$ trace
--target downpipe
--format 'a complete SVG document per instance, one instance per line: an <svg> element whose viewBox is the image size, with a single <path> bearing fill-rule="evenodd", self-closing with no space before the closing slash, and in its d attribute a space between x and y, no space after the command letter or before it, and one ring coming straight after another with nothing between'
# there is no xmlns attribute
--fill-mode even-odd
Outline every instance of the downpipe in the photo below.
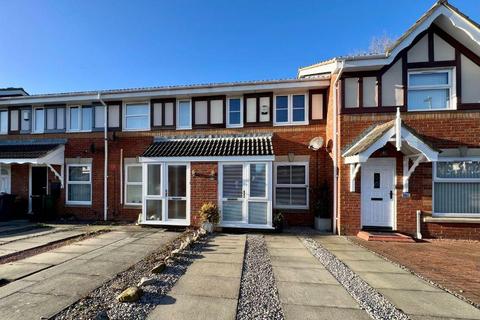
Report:
<svg viewBox="0 0 480 320"><path fill-rule="evenodd" d="M104 221L108 221L108 137L107 118L108 114L107 105L102 99L101 96L101 92L98 92L98 99L100 103L104 106L104 209Z"/></svg>

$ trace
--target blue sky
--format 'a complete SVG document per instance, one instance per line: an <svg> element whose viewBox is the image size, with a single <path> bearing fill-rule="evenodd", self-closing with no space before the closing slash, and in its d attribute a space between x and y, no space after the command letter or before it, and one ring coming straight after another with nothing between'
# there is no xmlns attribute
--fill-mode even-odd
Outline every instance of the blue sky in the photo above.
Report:
<svg viewBox="0 0 480 320"><path fill-rule="evenodd" d="M399 36L410 26L433 4L434 0L408 0L396 1L374 0L312 0L270 1L249 0L241 1L219 0L177 1L51 0L0 0L0 87L15 86L23 87L30 93L42 93L217 82L288 78L295 77L297 68L339 55L348 54L368 48L371 38L385 33L393 37ZM453 0L449 1L475 20L480 22L480 0Z"/></svg>

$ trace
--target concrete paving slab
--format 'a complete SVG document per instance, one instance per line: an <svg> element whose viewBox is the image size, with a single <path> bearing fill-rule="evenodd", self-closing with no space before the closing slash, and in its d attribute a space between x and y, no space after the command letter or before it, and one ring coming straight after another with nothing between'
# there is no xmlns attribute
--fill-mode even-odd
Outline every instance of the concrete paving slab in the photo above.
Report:
<svg viewBox="0 0 480 320"><path fill-rule="evenodd" d="M383 260L379 261L373 261L351 260L342 260L347 266L355 272L369 272L392 273L408 273L408 272L389 262Z"/></svg>
<svg viewBox="0 0 480 320"><path fill-rule="evenodd" d="M202 296L214 297L232 299L237 299L239 293L240 281L238 278L213 276L199 276L190 274L189 276L185 275L176 283L171 292L174 295L178 294Z"/></svg>
<svg viewBox="0 0 480 320"><path fill-rule="evenodd" d="M480 310L450 294L445 292L435 292L421 291L405 290L383 289L378 289L382 294L400 309L404 312L410 315L423 316L428 316L452 318L480 319Z"/></svg>
<svg viewBox="0 0 480 320"><path fill-rule="evenodd" d="M327 270L323 269L305 268L301 268L283 267L273 266L273 269L275 276L277 282L284 281L304 283L334 284L338 284L338 282Z"/></svg>
<svg viewBox="0 0 480 320"><path fill-rule="evenodd" d="M270 256L270 262L272 266L284 267L303 268L321 269L325 269L313 256L307 257L300 257L280 256Z"/></svg>
<svg viewBox="0 0 480 320"><path fill-rule="evenodd" d="M83 254L94 251L95 250L99 248L101 246L93 246L77 244L72 244L70 245L66 245L52 250L49 252L62 253L76 253Z"/></svg>
<svg viewBox="0 0 480 320"><path fill-rule="evenodd" d="M31 263L13 262L11 263L4 264L0 266L0 279L6 279L11 281L27 276L31 274L50 267L52 266L49 264Z"/></svg>
<svg viewBox="0 0 480 320"><path fill-rule="evenodd" d="M86 275L109 276L117 274L127 269L131 265L127 264L120 264L116 262L110 261L99 261L94 259L92 260L86 260L88 261L80 260L72 261L69 268L67 269L69 273L82 274Z"/></svg>
<svg viewBox="0 0 480 320"><path fill-rule="evenodd" d="M20 291L20 290L36 283L35 281L19 280L12 282L1 287L0 288L0 299L1 299L16 292Z"/></svg>
<svg viewBox="0 0 480 320"><path fill-rule="evenodd" d="M289 249L275 249L273 248L268 250L270 254L270 256L279 256L298 257L312 257L312 256L307 250Z"/></svg>
<svg viewBox="0 0 480 320"><path fill-rule="evenodd" d="M283 310L286 320L295 320L299 319L306 320L316 320L320 319L329 320L343 320L350 319L363 320L367 320L371 319L366 312L362 310L345 308L328 307L324 307L306 306L299 305L283 304Z"/></svg>
<svg viewBox="0 0 480 320"><path fill-rule="evenodd" d="M381 258L373 253L370 252L366 250L358 250L356 251L335 251L333 252L336 257L341 260L362 260L379 261L383 261L385 260Z"/></svg>
<svg viewBox="0 0 480 320"><path fill-rule="evenodd" d="M359 309L359 307L352 297L349 295L343 287L339 285L302 283L290 282L277 282L277 287L279 291L280 300L284 304L289 304L313 306L335 307L344 308Z"/></svg>
<svg viewBox="0 0 480 320"><path fill-rule="evenodd" d="M17 292L0 300L0 314L3 319L16 320L42 319L49 318L54 315L55 311L53 310L62 310L77 299L66 296L54 296L46 294L33 294L22 292Z"/></svg>
<svg viewBox="0 0 480 320"><path fill-rule="evenodd" d="M81 254L79 253L71 253L49 252L44 252L21 260L21 262L26 263L36 263L45 264L56 265L61 263L72 259L79 256Z"/></svg>
<svg viewBox="0 0 480 320"><path fill-rule="evenodd" d="M356 272L359 276L374 288L399 289L412 290L429 291L433 291L442 292L442 290L411 274L395 273L362 272Z"/></svg>
<svg viewBox="0 0 480 320"><path fill-rule="evenodd" d="M338 244L340 243L330 243L326 242L324 243L320 243L320 245L329 250L333 252L336 251L358 251L358 247L357 247L350 243Z"/></svg>
<svg viewBox="0 0 480 320"><path fill-rule="evenodd" d="M96 288L99 284L103 282L105 279L99 276L68 273L62 273L49 279L49 281L40 281L33 285L22 289L21 292L40 294L47 294L57 296L57 295L64 296L76 297L78 298L86 294Z"/></svg>
<svg viewBox="0 0 480 320"><path fill-rule="evenodd" d="M224 263L210 262L206 262L199 260L192 264L188 269L186 275L190 274L194 275L205 276L212 276L229 277L240 278L242 273L242 268L238 264Z"/></svg>
<svg viewBox="0 0 480 320"><path fill-rule="evenodd" d="M321 244L346 244L353 244L346 238L341 236L327 235L316 235L318 236L313 236L312 238Z"/></svg>
<svg viewBox="0 0 480 320"><path fill-rule="evenodd" d="M298 241L284 242L271 241L266 243L268 248L277 249L303 249L304 247L302 243Z"/></svg>
<svg viewBox="0 0 480 320"><path fill-rule="evenodd" d="M151 320L164 319L188 320L192 319L203 320L229 320L227 319L234 320L236 316L236 311L237 303L236 299L214 298L201 296L183 295L176 295L172 296L166 296L160 301L160 305L153 310L147 318Z"/></svg>
<svg viewBox="0 0 480 320"><path fill-rule="evenodd" d="M243 254L239 253L234 253L228 254L224 253L220 253L202 252L201 255L201 261L208 262L216 262L233 263L242 264L243 262Z"/></svg>

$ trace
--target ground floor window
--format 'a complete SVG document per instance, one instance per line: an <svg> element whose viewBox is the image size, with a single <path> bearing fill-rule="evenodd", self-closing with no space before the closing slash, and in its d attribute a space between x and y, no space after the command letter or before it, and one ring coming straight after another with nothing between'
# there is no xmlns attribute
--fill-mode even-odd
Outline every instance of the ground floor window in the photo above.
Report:
<svg viewBox="0 0 480 320"><path fill-rule="evenodd" d="M443 161L435 163L433 169L433 184L434 196L433 207L434 213L439 214L477 215L480 216L480 160L463 160L459 161Z"/></svg>
<svg viewBox="0 0 480 320"><path fill-rule="evenodd" d="M142 166L139 164L126 164L125 167L125 205L142 205Z"/></svg>
<svg viewBox="0 0 480 320"><path fill-rule="evenodd" d="M299 163L275 163L275 207L278 208L301 209L308 209L308 163L303 162Z"/></svg>
<svg viewBox="0 0 480 320"><path fill-rule="evenodd" d="M91 164L67 164L67 196L66 200L67 204L91 205L92 201L92 183L91 168Z"/></svg>

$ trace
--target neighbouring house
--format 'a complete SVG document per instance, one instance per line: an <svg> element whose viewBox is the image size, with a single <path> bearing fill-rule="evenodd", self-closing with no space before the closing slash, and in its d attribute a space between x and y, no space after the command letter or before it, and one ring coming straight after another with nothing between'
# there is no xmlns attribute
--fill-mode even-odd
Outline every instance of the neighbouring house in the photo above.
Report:
<svg viewBox="0 0 480 320"><path fill-rule="evenodd" d="M312 226L319 200L331 202L322 207L331 218L333 232L352 235L363 229L394 230L418 236L480 239L480 26L445 1L439 1L383 54L340 57L299 69L297 79L97 91L39 95L28 95L21 89L0 90L0 191L15 194L26 212L39 212L48 205L60 215L74 215L81 219L135 221L139 215L142 224L185 226L198 224L197 213L202 204L209 201L218 204L221 212L220 226L229 227L271 229L274 212L282 212L288 224ZM332 197L319 198L317 190L324 187Z"/></svg>

